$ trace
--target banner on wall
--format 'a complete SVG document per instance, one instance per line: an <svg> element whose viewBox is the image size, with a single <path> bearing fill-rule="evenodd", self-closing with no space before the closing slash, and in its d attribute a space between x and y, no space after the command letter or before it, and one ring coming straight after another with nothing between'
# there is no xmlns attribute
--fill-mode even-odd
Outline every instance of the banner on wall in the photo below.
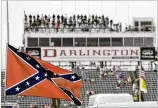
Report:
<svg viewBox="0 0 158 108"><path fill-rule="evenodd" d="M32 56L39 58L41 58L41 48L26 48L26 53L27 53Z"/></svg>
<svg viewBox="0 0 158 108"><path fill-rule="evenodd" d="M126 60L131 61L136 61L140 60L140 47L53 47L42 47L41 50L41 59L45 60L46 61L99 61L112 60L117 61L115 60L122 61Z"/></svg>
<svg viewBox="0 0 158 108"><path fill-rule="evenodd" d="M141 57L141 60L155 60L156 58L156 52L154 47L142 47L140 48L141 52L141 56L140 54Z"/></svg>

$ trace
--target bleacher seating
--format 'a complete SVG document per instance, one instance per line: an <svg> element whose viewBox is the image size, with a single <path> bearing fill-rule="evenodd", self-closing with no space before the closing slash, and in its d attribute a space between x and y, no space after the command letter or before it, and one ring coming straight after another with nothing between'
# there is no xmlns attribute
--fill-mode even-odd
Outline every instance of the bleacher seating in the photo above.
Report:
<svg viewBox="0 0 158 108"><path fill-rule="evenodd" d="M109 75L108 77L104 78L103 79L99 78L99 71L95 69L83 69L85 70L79 69L73 69L73 72L78 73L76 74L81 75L81 71L82 71L86 73L86 77L95 79L95 82L84 82L83 80L83 87L81 91L83 104L83 107L85 107L88 105L88 101L89 97L85 91L92 90L96 91L97 94L102 93L128 93L134 95L134 94L132 90L132 86L133 85L129 84L119 89L115 86L117 86L117 80L115 75ZM147 81L148 93L143 93L144 99L146 101L156 101L157 99L157 87L156 89L157 81L157 72L150 71L146 71ZM7 96L6 99L9 102L16 102L19 98L19 103L21 107L19 108L29 108L30 106L30 104L35 103L39 106L41 106L45 104L50 104L52 103L52 99L45 98L33 97L27 97L21 98L21 99L16 96ZM4 97L4 85L2 82L2 92L1 90L2 101L3 103ZM125 72L125 71L123 72L125 76L129 76L129 72ZM70 103L70 101L63 101L60 103ZM0 79L4 79L4 72L2 72L2 78ZM73 106L70 108L74 108L77 106ZM131 70L130 72L132 72Z"/></svg>
<svg viewBox="0 0 158 108"><path fill-rule="evenodd" d="M84 83L83 81L83 91L86 92L88 90L95 90L97 94L102 93L128 93L134 95L133 91L132 90L132 86L133 85L129 84L119 89L118 90L116 86L117 84L116 76L115 75L111 75L104 79L99 78L99 71L97 70L85 70L87 77L96 79L94 83ZM153 86L156 85L157 85L157 72L146 71L148 72L146 72L147 76L147 80L148 92L147 94L143 93L144 99L146 101L155 101L158 99L156 98L157 92L156 87ZM83 101L85 106L88 105L88 99L89 99L86 93L82 93L82 97L84 97ZM124 76L129 76L128 72L122 72L126 75Z"/></svg>

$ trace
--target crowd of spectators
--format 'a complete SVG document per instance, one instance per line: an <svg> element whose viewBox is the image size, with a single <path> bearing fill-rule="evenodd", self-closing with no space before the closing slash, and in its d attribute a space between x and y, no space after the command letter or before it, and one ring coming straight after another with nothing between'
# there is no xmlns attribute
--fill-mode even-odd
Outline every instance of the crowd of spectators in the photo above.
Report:
<svg viewBox="0 0 158 108"><path fill-rule="evenodd" d="M130 77L125 77L123 73L124 72L121 72L116 75L117 81L117 88L120 88L125 86L130 83Z"/></svg>
<svg viewBox="0 0 158 108"><path fill-rule="evenodd" d="M127 77L126 78L123 72L122 73L120 67L118 66L113 66L113 69L108 69L104 67L102 67L100 68L100 72L99 77L102 79L107 79L105 78L112 75L116 76L117 82L116 88L120 88L126 86L126 85L131 83L131 80L129 76Z"/></svg>
<svg viewBox="0 0 158 108"><path fill-rule="evenodd" d="M64 32L64 30L73 31L78 30L78 29L85 32L91 31L92 29L96 29L98 32L100 29L112 31L121 32L123 31L122 27L122 23L118 22L115 22L115 24L112 18L111 20L108 16L100 15L102 16L95 15L93 14L88 16L86 15L77 15L69 16L69 17L66 15L54 15L56 14L51 15L41 14L43 15L36 14L38 15L26 15L26 13L24 19L25 27L25 31L33 31L38 32L40 28L41 29L54 29L55 32L59 32L60 31ZM125 32L132 31L138 31L139 28L138 27L134 27L126 24L125 30L124 30ZM150 26L145 26L142 28L140 28L144 31L151 31L155 30L155 28Z"/></svg>
<svg viewBox="0 0 158 108"><path fill-rule="evenodd" d="M109 75L113 75L113 73L111 69L100 68L100 73L99 77L101 78L105 78L109 76Z"/></svg>
<svg viewBox="0 0 158 108"><path fill-rule="evenodd" d="M104 15L100 16L96 15L88 15L90 16L84 15L75 15L68 17L66 16L68 15L57 15L53 14L52 16L50 15L46 15L42 14L41 17L39 14L35 15L26 15L25 13L25 31L32 30L37 31L41 28L52 28L56 29L56 32L60 31L58 30L67 29L67 27L70 31L74 31L79 28L80 29L83 31L89 31L90 29L91 28L106 29L110 31L118 31L116 32L122 31L122 24L120 23L119 22L114 24L114 23L113 19L111 19L107 16L105 17Z"/></svg>

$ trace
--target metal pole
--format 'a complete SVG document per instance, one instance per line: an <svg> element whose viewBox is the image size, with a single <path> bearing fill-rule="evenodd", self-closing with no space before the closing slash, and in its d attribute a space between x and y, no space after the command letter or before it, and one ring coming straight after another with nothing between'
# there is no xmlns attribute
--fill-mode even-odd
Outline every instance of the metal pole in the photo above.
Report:
<svg viewBox="0 0 158 108"><path fill-rule="evenodd" d="M128 5L128 26L129 24L129 3Z"/></svg>
<svg viewBox="0 0 158 108"><path fill-rule="evenodd" d="M9 39L9 12L8 5L8 1L6 1L7 13L7 38L6 51L6 56L7 54L8 56L7 47L8 49ZM6 64L5 77L5 81L4 94L4 108L6 107L6 77L7 63L7 56L6 57Z"/></svg>
<svg viewBox="0 0 158 108"><path fill-rule="evenodd" d="M139 70L139 102L141 102L141 66L142 64L140 60L139 67L140 67Z"/></svg>
<svg viewBox="0 0 158 108"><path fill-rule="evenodd" d="M52 99L52 103L54 107L55 108L60 108L60 99Z"/></svg>
<svg viewBox="0 0 158 108"><path fill-rule="evenodd" d="M8 4L8 0L7 1L7 42L9 45L9 13Z"/></svg>
<svg viewBox="0 0 158 108"><path fill-rule="evenodd" d="M153 72L154 74L153 67L153 61L150 62L151 68L147 71L151 71L152 73L152 81L153 83L154 82L154 78L153 80L154 76ZM151 84L153 88L154 86L154 85L152 82L152 84ZM153 93L153 89L151 89L152 94ZM150 96L151 98L152 101L152 96Z"/></svg>

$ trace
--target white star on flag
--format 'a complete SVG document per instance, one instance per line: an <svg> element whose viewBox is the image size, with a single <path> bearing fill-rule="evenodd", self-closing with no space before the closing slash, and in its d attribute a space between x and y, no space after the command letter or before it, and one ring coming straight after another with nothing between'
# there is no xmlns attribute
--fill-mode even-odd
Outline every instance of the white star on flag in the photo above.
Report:
<svg viewBox="0 0 158 108"><path fill-rule="evenodd" d="M21 89L18 87L15 88L17 92L18 91Z"/></svg>
<svg viewBox="0 0 158 108"><path fill-rule="evenodd" d="M72 77L71 75L71 79L75 80L73 79L77 78L73 75Z"/></svg>
<svg viewBox="0 0 158 108"><path fill-rule="evenodd" d="M55 72L54 75L56 76Z"/></svg>
<svg viewBox="0 0 158 108"><path fill-rule="evenodd" d="M39 68L39 65L37 63L36 67Z"/></svg>
<svg viewBox="0 0 158 108"><path fill-rule="evenodd" d="M40 77L36 76L35 79L38 80L39 80Z"/></svg>
<svg viewBox="0 0 158 108"><path fill-rule="evenodd" d="M27 60L30 60L30 57L28 55Z"/></svg>
<svg viewBox="0 0 158 108"><path fill-rule="evenodd" d="M29 87L30 84L27 80L26 85L28 85Z"/></svg>
<svg viewBox="0 0 158 108"><path fill-rule="evenodd" d="M47 73L45 73L44 76L47 77Z"/></svg>
<svg viewBox="0 0 158 108"><path fill-rule="evenodd" d="M73 95L71 95L71 98L73 98Z"/></svg>

